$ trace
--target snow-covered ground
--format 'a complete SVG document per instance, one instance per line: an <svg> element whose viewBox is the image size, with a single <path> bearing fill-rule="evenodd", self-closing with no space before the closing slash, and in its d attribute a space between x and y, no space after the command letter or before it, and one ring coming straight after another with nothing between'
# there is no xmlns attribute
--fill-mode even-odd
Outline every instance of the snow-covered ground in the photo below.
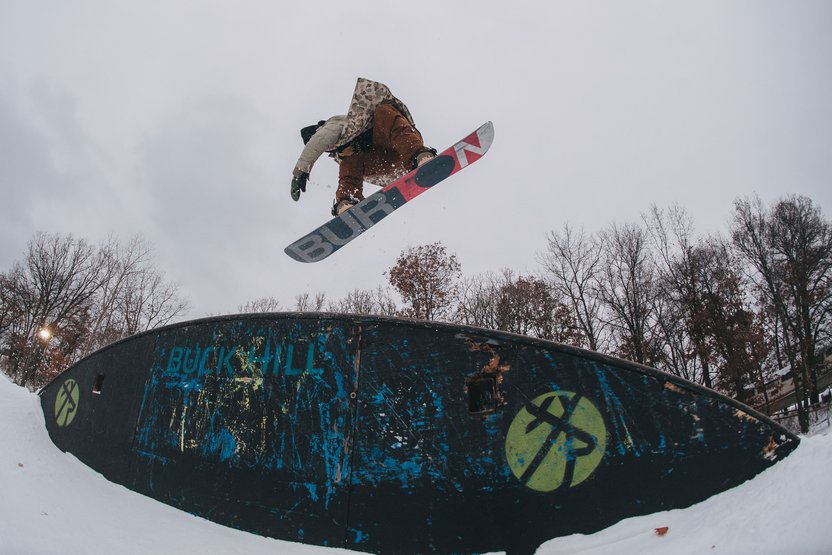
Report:
<svg viewBox="0 0 832 555"><path fill-rule="evenodd" d="M175 553L226 554L328 554L347 551L272 540L226 528L175 509L111 483L52 444L46 432L38 397L0 377L0 555L71 554L171 554ZM537 552L544 555L567 554L785 554L832 554L832 542L826 526L832 509L832 432L823 428L803 441L793 454L751 481L690 508L628 519L593 535L558 538L544 544Z"/></svg>

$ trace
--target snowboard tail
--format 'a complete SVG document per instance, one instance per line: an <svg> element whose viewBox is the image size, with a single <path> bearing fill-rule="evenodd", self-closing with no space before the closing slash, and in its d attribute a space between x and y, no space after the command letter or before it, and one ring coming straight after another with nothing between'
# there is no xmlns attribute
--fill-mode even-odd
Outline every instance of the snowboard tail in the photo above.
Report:
<svg viewBox="0 0 832 555"><path fill-rule="evenodd" d="M283 251L295 260L306 263L315 262L325 259L403 205L462 169L475 162L487 152L493 140L494 131L492 122L487 122L477 130L444 151L428 162L369 196L344 213L335 217L312 232L286 247Z"/></svg>

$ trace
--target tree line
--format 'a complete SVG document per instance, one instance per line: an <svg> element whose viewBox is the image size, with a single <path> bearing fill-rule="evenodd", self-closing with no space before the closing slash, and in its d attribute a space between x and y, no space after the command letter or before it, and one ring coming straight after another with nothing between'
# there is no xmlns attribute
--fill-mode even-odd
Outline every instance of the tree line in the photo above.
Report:
<svg viewBox="0 0 832 555"><path fill-rule="evenodd" d="M88 354L114 341L167 323L187 310L189 304L181 295L177 285L167 282L153 264L150 247L145 240L137 236L123 243L113 236L96 246L83 239L55 234L37 233L28 243L24 258L0 276L0 369L17 384L32 388L43 386L65 369Z"/></svg>
<svg viewBox="0 0 832 555"><path fill-rule="evenodd" d="M274 297L258 298L238 307L239 312L314 311L386 315L465 324L538 337L618 356L670 372L760 407L768 403L766 384L786 367L795 385L801 428L808 428L808 408L819 401L818 372L832 333L832 226L809 197L789 196L767 207L758 197L739 199L733 205L728 234L698 235L684 209L651 207L637 223L612 224L594 233L566 225L547 234L545 250L537 254L537 270L522 275L508 268L472 276L463 275L461 261L440 242L406 249L384 275L386 283L367 290L357 289L334 301L322 293L297 294L293 306L285 307ZM176 285L167 282L153 265L150 248L140 236L123 243L112 237L97 246L71 236L36 234L29 243L24 259L0 276L0 368L19 384L36 388L82 357L110 342L170 322L188 308Z"/></svg>

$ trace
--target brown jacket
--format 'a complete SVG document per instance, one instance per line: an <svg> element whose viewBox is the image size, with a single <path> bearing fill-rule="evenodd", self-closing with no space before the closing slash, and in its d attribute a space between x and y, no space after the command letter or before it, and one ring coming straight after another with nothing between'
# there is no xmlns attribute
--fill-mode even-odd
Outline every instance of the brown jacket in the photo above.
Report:
<svg viewBox="0 0 832 555"><path fill-rule="evenodd" d="M383 103L389 103L413 125L413 120L407 107L391 93L386 85L363 78L358 78L347 114L331 117L326 122L312 137L303 150L294 168L294 176L303 173L310 173L315 163L324 152L331 152L348 144L372 127L376 108ZM336 161L341 162L337 156Z"/></svg>

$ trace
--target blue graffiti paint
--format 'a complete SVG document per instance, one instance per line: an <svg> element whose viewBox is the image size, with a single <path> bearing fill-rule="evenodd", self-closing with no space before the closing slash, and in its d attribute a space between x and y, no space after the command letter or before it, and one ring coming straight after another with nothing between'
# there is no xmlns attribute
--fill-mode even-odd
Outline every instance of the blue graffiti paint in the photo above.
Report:
<svg viewBox="0 0 832 555"><path fill-rule="evenodd" d="M604 367L596 366L595 373L602 393L608 408L606 412L612 416L612 421L608 426L609 432L614 431L617 437L611 438L611 444L618 453L623 456L629 451L636 457L640 457L642 454L641 448L631 434L626 422L627 416L627 412L624 404L609 383L607 377L607 372Z"/></svg>
<svg viewBox="0 0 832 555"><path fill-rule="evenodd" d="M312 483L305 483L304 486L307 490L312 501L318 501L319 498L317 490L318 488L316 484Z"/></svg>
<svg viewBox="0 0 832 555"><path fill-rule="evenodd" d="M261 468L288 471L297 476L310 500L323 503L326 508L339 490L345 487L349 474L349 457L345 456L348 401L354 367L343 358L349 336L349 331L337 329L314 333L297 326L279 335L266 328L249 329L239 324L211 334L214 341L206 346L206 342L181 343L173 333L164 340L156 339L157 358L144 391L136 433L135 449L145 458L165 460L165 454L188 451L233 467ZM236 418L242 409L246 411L245 419ZM315 476L313 481L304 481L303 476ZM265 433L274 439L263 441Z"/></svg>
<svg viewBox="0 0 832 555"><path fill-rule="evenodd" d="M228 461L233 457L236 451L237 441L231 432L225 428L221 428L215 433L207 435L201 446L202 453L209 454L216 453L221 461Z"/></svg>
<svg viewBox="0 0 832 555"><path fill-rule="evenodd" d="M188 346L177 345L160 351L160 355L167 360L166 373L170 375L188 375L205 376L212 375L232 377L240 373L238 360L245 360L247 367L256 368L260 375L277 375L282 372L289 376L298 376L303 374L318 375L323 374L323 367L316 366L316 359L326 356L327 334L318 334L310 339L300 339L295 342L273 344L260 337L255 336L253 340L261 339L258 345L211 345L204 347L199 344ZM331 353L328 358L331 363L334 359Z"/></svg>

